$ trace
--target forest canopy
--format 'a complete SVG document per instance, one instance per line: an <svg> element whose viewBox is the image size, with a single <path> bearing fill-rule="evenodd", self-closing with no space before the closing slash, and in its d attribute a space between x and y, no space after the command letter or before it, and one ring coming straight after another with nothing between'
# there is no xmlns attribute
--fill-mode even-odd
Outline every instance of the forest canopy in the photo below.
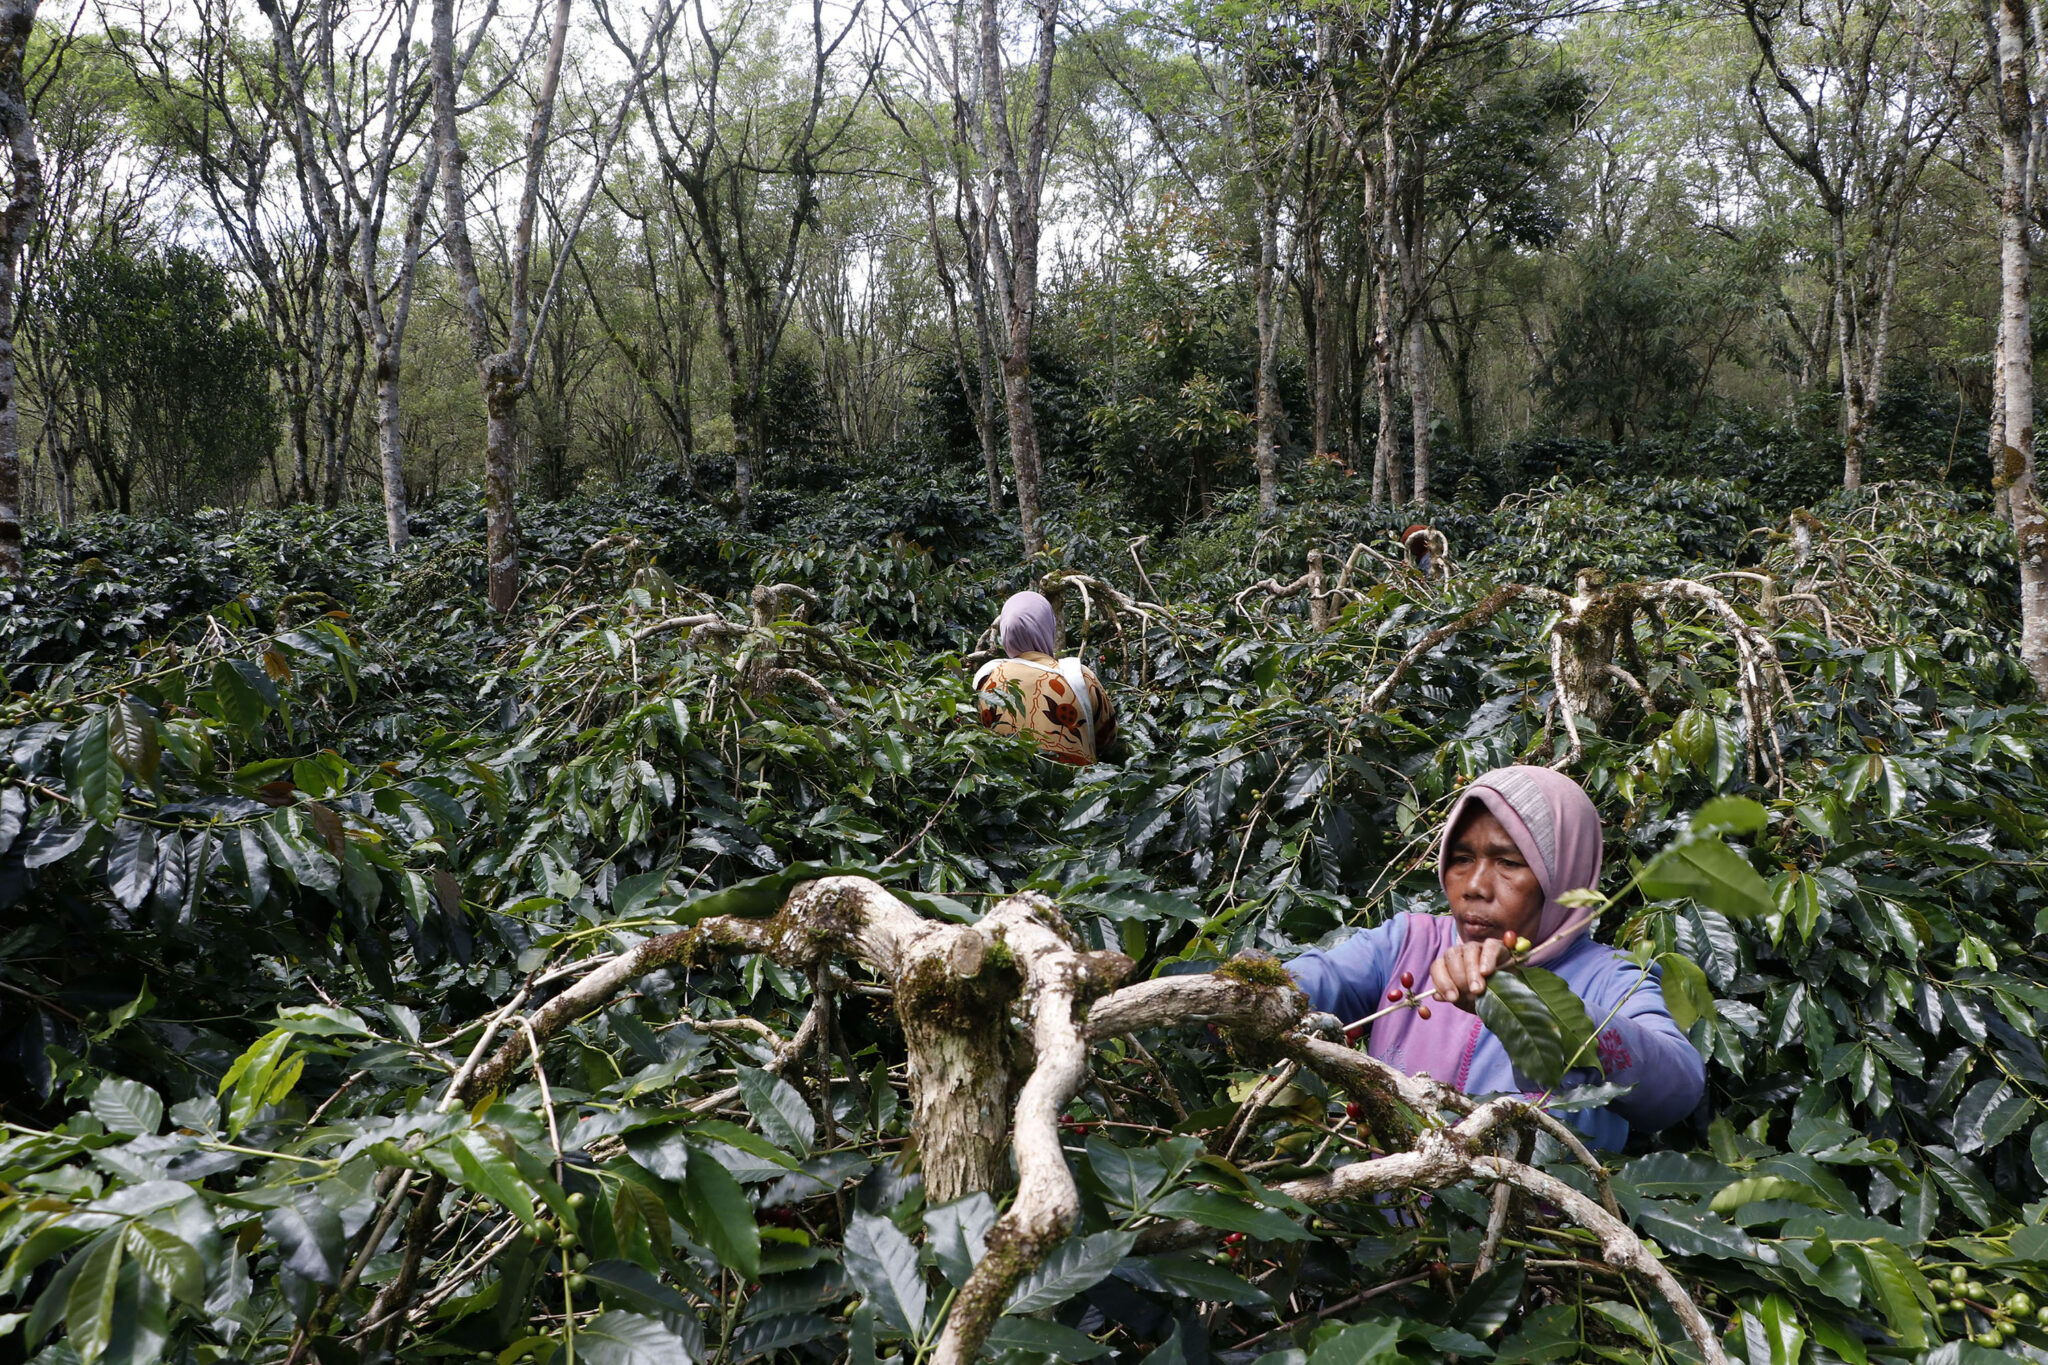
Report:
<svg viewBox="0 0 2048 1365"><path fill-rule="evenodd" d="M587 0L114 0L64 13L0 1L0 666L0 1359L51 1365L430 1362L1385 1365L1442 1360L1817 1364L2048 1358L2048 525L2035 490L2031 270L2048 54L2028 6L1409 0L1319 8L852 2L724 7ZM1475 1008L1517 1086L1481 1095L1387 1063L1361 1020L1313 1011L1288 963L1446 904L1436 858L1447 814L1488 771L1521 763L1568 774L1598 811L1606 875L1567 896L1706 1066L1698 1106L1609 1150L1587 1136L1632 1095L1608 1023L1541 953L1498 972ZM1115 716L1074 765L987 721L999 610L1030 589ZM1404 977L1372 1017L1449 1008Z"/></svg>

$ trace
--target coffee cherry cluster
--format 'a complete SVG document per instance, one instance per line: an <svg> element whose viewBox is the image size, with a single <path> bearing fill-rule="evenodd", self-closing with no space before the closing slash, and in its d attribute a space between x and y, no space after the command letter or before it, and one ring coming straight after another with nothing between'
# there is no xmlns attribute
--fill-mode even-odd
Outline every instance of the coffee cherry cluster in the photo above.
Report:
<svg viewBox="0 0 2048 1365"><path fill-rule="evenodd" d="M1229 1232L1222 1238L1225 1255L1234 1266L1242 1262L1245 1252L1246 1235L1241 1232Z"/></svg>
<svg viewBox="0 0 2048 1365"><path fill-rule="evenodd" d="M1988 1349L1998 1349L2008 1342L2022 1325L2048 1327L2048 1304L2037 1305L2026 1289L2016 1288L2001 1301L1994 1299L1990 1287L1980 1280L1972 1278L1968 1266L1954 1265L1948 1268L1946 1284L1937 1278L1933 1281L1938 1303L1945 1309L1962 1314L1966 1327L1973 1312L1984 1321L1984 1327L1970 1335L1970 1341Z"/></svg>

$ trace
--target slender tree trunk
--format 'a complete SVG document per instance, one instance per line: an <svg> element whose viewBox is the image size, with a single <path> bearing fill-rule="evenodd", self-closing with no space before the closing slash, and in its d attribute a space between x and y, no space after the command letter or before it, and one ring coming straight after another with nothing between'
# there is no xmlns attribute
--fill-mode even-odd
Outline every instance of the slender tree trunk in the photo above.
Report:
<svg viewBox="0 0 2048 1365"><path fill-rule="evenodd" d="M56 483L58 523L68 529L76 520L75 466L75 455L68 446L60 445L53 448L52 462Z"/></svg>
<svg viewBox="0 0 2048 1365"><path fill-rule="evenodd" d="M1278 431L1282 415L1277 378L1280 319L1275 297L1279 274L1279 175L1275 176L1272 184L1264 187L1259 212L1259 263L1255 276L1255 306L1258 341L1255 422L1255 461L1259 482L1259 516L1269 521L1278 511L1279 466ZM1255 157L1257 150L1249 145L1249 130L1247 152ZM1205 512L1209 498L1205 480L1204 495Z"/></svg>
<svg viewBox="0 0 2048 1365"><path fill-rule="evenodd" d="M1417 504L1428 504L1432 469L1430 434L1432 411L1429 393L1429 362L1426 326L1419 312L1419 300L1410 298L1412 310L1408 325L1407 382L1411 405L1413 496Z"/></svg>
<svg viewBox="0 0 2048 1365"><path fill-rule="evenodd" d="M516 512L516 405L530 378L530 274L540 175L559 84L569 24L569 0L556 0L549 47L527 142L526 169L512 248L511 319L503 351L494 350L491 318L486 306L467 225L465 162L457 125L457 81L454 68L454 0L433 0L431 59L433 82L433 124L444 194L443 231L468 322L486 410L485 478L489 599L496 612L510 613L519 591L519 536Z"/></svg>
<svg viewBox="0 0 2048 1365"><path fill-rule="evenodd" d="M1000 405L994 365L985 352L980 364L980 382L978 401L980 419L976 424L982 459L988 507L991 512L1000 516L1003 509L1003 491L1000 453L1001 435L998 424Z"/></svg>
<svg viewBox="0 0 2048 1365"><path fill-rule="evenodd" d="M1320 223L1308 240L1306 257L1307 285L1307 315L1304 319L1304 334L1307 345L1312 394L1311 441L1313 453L1326 456L1335 450L1332 434L1335 383L1338 361L1329 272Z"/></svg>
<svg viewBox="0 0 2048 1365"><path fill-rule="evenodd" d="M25 89L26 50L36 17L39 0L5 0L0 5L0 137L7 145L12 176L11 194L5 209L0 211L0 575L20 579L24 570L16 356L14 342L17 319L18 270L21 254L40 209L43 192L42 166Z"/></svg>
<svg viewBox="0 0 2048 1365"><path fill-rule="evenodd" d="M1833 218L1832 229L1834 238L1836 347L1839 357L1844 448L1844 489L1854 491L1862 484L1867 422L1862 382L1857 359L1860 348L1854 325L1855 309L1851 306L1846 243L1846 226L1838 212Z"/></svg>
<svg viewBox="0 0 2048 1365"><path fill-rule="evenodd" d="M2028 226L2030 147L2038 133L2034 126L2026 69L2026 17L2020 7L2024 0L1997 0L1994 16L1999 82L2001 177L1998 200L2001 250L2001 312L2004 361L2004 466L2018 551L2022 621L2020 657L2043 697L2048 697L2048 513L2044 513L2034 459L2033 393Z"/></svg>
<svg viewBox="0 0 2048 1365"><path fill-rule="evenodd" d="M1994 499L1994 514L2002 519L2010 516L2010 495L2004 472L2005 427L2004 395L2005 374L2003 311L1995 329L1997 336L1992 357L1991 385L1992 389L1988 419L1987 448L1988 463L1993 475Z"/></svg>
<svg viewBox="0 0 2048 1365"><path fill-rule="evenodd" d="M288 429L293 461L293 476L292 501L309 501L311 496L310 436L308 410L308 399L301 393L292 399Z"/></svg>
<svg viewBox="0 0 2048 1365"><path fill-rule="evenodd" d="M379 352L376 366L377 412L381 478L388 544L393 553L403 550L409 542L409 513L405 483L400 400L400 363L395 347L388 346Z"/></svg>
<svg viewBox="0 0 2048 1365"><path fill-rule="evenodd" d="M337 353L335 369L336 382L334 391L324 397L319 411L322 460L322 505L329 510L339 507L344 483L344 462L343 447L346 434L346 420L341 410L344 401L342 391L342 374Z"/></svg>
<svg viewBox="0 0 2048 1365"><path fill-rule="evenodd" d="M1021 538L1026 559L1035 557L1046 545L1040 524L1040 491L1041 457L1034 415L1029 358L1030 326L1028 322L1011 328L1011 348L1004 358L1003 369L1005 405L1009 426L1011 457L1017 488Z"/></svg>
<svg viewBox="0 0 2048 1365"><path fill-rule="evenodd" d="M1392 334L1392 295L1385 261L1381 260L1375 266L1375 315L1372 344L1375 391L1379 407L1374 482L1374 501L1398 502L1402 500L1403 464L1399 441L1395 373L1394 338Z"/></svg>
<svg viewBox="0 0 2048 1365"><path fill-rule="evenodd" d="M1004 201L1007 235L1003 281L1008 327L1007 348L1002 364L1012 463L1016 483L1022 545L1026 559L1034 558L1045 548L1040 519L1041 454L1034 412L1030 352L1036 316L1041 199L1049 147L1052 83L1058 31L1058 0L1037 0L1039 21L1031 111L1024 154L1020 157L1010 127L1005 66L1001 54L1001 25L997 0L981 0L979 38L982 88L988 101L987 119L997 154L995 167Z"/></svg>

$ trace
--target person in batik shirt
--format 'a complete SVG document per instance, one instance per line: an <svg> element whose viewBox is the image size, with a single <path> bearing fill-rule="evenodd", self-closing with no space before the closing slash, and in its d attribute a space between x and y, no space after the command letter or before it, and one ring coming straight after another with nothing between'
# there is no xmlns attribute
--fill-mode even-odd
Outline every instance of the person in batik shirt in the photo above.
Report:
<svg viewBox="0 0 2048 1365"><path fill-rule="evenodd" d="M1008 657L985 664L974 676L981 723L1001 734L1032 733L1045 757L1082 767L1099 761L1114 743L1116 732L1113 705L1096 675L1075 657L1056 658L1056 618L1050 602L1040 593L1026 590L1006 600L998 622L998 637Z"/></svg>

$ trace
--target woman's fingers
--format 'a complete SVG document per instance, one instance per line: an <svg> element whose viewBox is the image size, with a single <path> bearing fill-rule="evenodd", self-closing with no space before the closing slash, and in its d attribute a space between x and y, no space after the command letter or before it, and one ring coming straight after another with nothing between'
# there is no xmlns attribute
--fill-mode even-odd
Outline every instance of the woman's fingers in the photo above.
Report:
<svg viewBox="0 0 2048 1365"><path fill-rule="evenodd" d="M1431 968L1431 978L1437 997L1450 1003L1461 1004L1464 993L1454 973L1453 956L1459 950L1455 948L1433 961Z"/></svg>
<svg viewBox="0 0 2048 1365"><path fill-rule="evenodd" d="M1470 1009L1479 997L1485 993L1487 979L1512 958L1511 950L1501 940L1487 940L1476 943L1459 943L1442 954L1430 967L1431 981L1438 998Z"/></svg>

